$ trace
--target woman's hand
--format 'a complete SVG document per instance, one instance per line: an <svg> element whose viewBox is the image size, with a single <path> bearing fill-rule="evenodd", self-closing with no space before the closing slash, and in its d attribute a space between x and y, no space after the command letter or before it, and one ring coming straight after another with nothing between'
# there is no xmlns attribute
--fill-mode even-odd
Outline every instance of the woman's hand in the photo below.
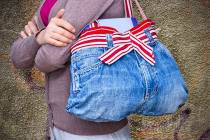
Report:
<svg viewBox="0 0 210 140"><path fill-rule="evenodd" d="M37 41L40 45L49 44L59 47L63 47L67 45L68 43L72 42L73 39L75 39L75 35L72 33L75 33L75 28L69 23L65 20L62 19L62 18L64 14L64 9L61 9L54 18L51 19L47 27L43 30L37 35Z"/></svg>
<svg viewBox="0 0 210 140"><path fill-rule="evenodd" d="M21 31L20 34L22 38L25 38L32 35L37 33L39 30L34 19L33 18L31 22L30 20L26 26L25 24L25 31Z"/></svg>

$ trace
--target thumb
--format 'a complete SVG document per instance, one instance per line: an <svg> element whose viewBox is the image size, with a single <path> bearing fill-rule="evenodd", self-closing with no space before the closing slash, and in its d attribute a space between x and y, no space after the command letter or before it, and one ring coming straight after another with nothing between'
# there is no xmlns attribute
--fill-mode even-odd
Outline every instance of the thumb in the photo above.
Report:
<svg viewBox="0 0 210 140"><path fill-rule="evenodd" d="M66 10L62 9L61 9L57 12L56 17L58 18L62 18L63 14L64 16L64 11Z"/></svg>

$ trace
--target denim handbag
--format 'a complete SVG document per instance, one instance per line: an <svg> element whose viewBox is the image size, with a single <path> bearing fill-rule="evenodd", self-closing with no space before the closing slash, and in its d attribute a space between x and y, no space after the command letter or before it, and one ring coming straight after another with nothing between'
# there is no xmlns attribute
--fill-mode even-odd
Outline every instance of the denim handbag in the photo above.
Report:
<svg viewBox="0 0 210 140"><path fill-rule="evenodd" d="M70 86L70 93L65 110L69 113L73 114L82 119L90 121L99 122L118 121L127 117L132 114L151 116L159 116L174 113L176 112L178 108L185 104L189 96L187 87L178 65L170 52L164 44L157 38L157 30L154 22L146 17L137 0L135 1L143 20L139 23L134 16L132 18L132 8L130 0L124 0L125 14L126 18L100 19L86 26L80 36L77 42L71 47L70 70L70 77L71 81Z"/></svg>

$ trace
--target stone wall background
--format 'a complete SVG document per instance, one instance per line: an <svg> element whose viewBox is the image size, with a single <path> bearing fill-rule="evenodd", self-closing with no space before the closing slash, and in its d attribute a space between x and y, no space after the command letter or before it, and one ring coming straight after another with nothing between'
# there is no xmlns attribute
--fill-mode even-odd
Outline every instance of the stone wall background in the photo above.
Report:
<svg viewBox="0 0 210 140"><path fill-rule="evenodd" d="M141 4L144 8L147 16L153 19L161 29L159 36L163 43L166 44L176 59L186 80L190 92L190 96L189 100L176 114L159 117L130 116L130 123L133 139L158 140L210 140L210 63L210 0L204 0L142 0ZM0 40L1 44L0 49L0 139L6 140L9 139L36 139L41 140L45 138L46 128L47 107L44 101L43 79L41 73L35 69L22 71L14 68L9 57L9 53L11 44L17 36L20 31L32 16L40 2L39 0L0 0Z"/></svg>

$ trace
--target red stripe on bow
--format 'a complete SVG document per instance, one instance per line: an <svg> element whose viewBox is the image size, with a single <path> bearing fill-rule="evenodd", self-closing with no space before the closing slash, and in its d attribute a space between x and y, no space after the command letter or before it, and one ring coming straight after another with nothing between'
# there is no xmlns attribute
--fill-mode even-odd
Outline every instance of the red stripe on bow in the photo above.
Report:
<svg viewBox="0 0 210 140"><path fill-rule="evenodd" d="M112 37L115 42L118 41L122 41L122 38L124 42L120 42L119 44L114 44L114 47L110 49L98 58L101 60L101 61L107 64L112 64L122 57L123 56L133 50L135 50L148 62L153 65L154 65L155 61L154 59L153 48L152 48L145 43L140 40L134 35L130 32L128 32L124 34L117 34L117 36L116 38L114 34Z"/></svg>

